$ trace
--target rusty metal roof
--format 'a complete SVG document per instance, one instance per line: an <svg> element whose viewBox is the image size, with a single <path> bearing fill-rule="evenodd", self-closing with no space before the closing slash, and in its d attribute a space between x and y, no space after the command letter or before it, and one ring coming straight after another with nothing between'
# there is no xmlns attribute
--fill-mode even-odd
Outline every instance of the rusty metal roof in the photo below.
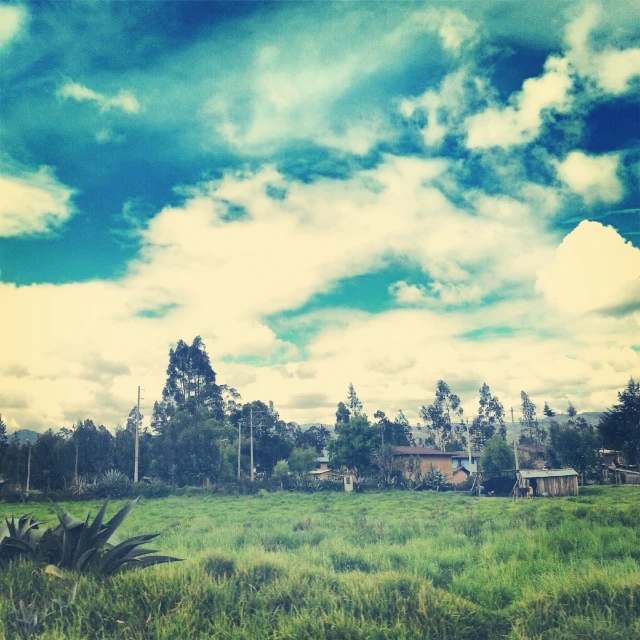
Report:
<svg viewBox="0 0 640 640"><path fill-rule="evenodd" d="M431 455L444 456L451 457L451 453L449 452L422 447L400 446L394 447L396 455Z"/></svg>
<svg viewBox="0 0 640 640"><path fill-rule="evenodd" d="M519 470L520 476L526 479L531 478L544 478L566 476L576 476L579 474L573 469L568 468L564 469L533 470Z"/></svg>

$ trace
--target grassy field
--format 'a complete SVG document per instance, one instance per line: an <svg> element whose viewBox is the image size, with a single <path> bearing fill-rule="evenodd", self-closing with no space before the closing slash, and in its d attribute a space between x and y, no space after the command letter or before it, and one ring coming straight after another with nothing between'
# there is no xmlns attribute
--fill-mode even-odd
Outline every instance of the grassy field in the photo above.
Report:
<svg viewBox="0 0 640 640"><path fill-rule="evenodd" d="M182 563L156 567L103 580L70 575L57 579L26 563L0 569L0 638L18 638L15 607L19 601L43 603L68 595L77 580L77 599L72 608L48 618L42 638L158 638L176 639L217 638L251 639L268 638L397 639L418 638L497 638L640 639L640 500L637 487L613 486L586 488L578 498L522 500L516 502L502 498L472 498L467 495L399 492L361 495L275 493L262 497L169 498L143 501L118 532L120 538L150 532L161 533L153 548L187 559ZM71 503L63 506L78 516L97 511L99 503ZM28 507L40 520L56 522L51 506L39 504ZM0 504L0 516L25 512L19 505ZM123 502L111 504L111 513Z"/></svg>

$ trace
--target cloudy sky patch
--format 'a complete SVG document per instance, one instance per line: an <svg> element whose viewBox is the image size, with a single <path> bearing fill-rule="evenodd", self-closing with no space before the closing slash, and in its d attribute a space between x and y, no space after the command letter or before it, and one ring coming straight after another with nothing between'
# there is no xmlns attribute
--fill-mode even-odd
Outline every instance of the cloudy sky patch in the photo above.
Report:
<svg viewBox="0 0 640 640"><path fill-rule="evenodd" d="M562 411L570 399L580 411L605 409L631 375L640 376L640 253L638 115L638 14L632 3L616 3L613 8L578 2L461 4L443 11L440 3L272 3L167 3L138 3L1 5L2 159L0 170L0 300L6 319L0 338L0 411L10 428L57 428L88 417L112 427L125 422L139 385L145 388L147 418L163 387L169 348L181 339L203 338L220 382L236 386L245 400L273 400L286 420L333 422L334 408L352 381L370 416L378 409L416 419L419 407L432 399L436 381L443 378L461 396L467 415L477 411L477 390L485 381L508 406L517 406L521 389Z"/></svg>

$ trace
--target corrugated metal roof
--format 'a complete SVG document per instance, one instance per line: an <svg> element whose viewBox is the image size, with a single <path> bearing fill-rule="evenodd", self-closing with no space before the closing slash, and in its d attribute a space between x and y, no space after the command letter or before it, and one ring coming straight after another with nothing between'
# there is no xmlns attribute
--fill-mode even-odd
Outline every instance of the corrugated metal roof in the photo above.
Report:
<svg viewBox="0 0 640 640"><path fill-rule="evenodd" d="M576 471L570 468L565 469L534 470L520 470L519 472L522 477L526 479L531 478L543 478L565 476L577 476L578 474Z"/></svg>
<svg viewBox="0 0 640 640"><path fill-rule="evenodd" d="M395 451L397 455L430 455L447 456L451 456L452 453L423 447L399 446L395 446Z"/></svg>
<svg viewBox="0 0 640 640"><path fill-rule="evenodd" d="M319 456L315 458L317 462L324 462L328 463L329 461L329 457L327 456Z"/></svg>

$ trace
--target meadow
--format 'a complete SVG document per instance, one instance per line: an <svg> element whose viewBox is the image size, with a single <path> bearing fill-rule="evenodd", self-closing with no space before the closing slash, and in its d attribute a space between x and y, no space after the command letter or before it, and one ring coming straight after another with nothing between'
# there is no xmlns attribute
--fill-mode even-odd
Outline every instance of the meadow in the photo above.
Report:
<svg viewBox="0 0 640 640"><path fill-rule="evenodd" d="M41 638L195 639L200 638L269 639L488 639L636 639L640 637L640 500L637 486L605 486L583 488L579 497L511 501L505 498L474 498L462 493L409 492L298 494L279 492L258 496L173 497L143 501L117 532L120 538L151 532L161 534L152 546L159 551L184 558L184 562L125 573L106 579L68 574L58 578L27 562L0 568L0 639L20 638L16 610L20 600L36 607L67 596L77 582L77 598L72 606L47 618ZM42 522L57 522L50 504L0 505L0 517L32 511ZM64 508L80 517L97 512L100 503L64 503ZM124 502L110 504L111 514Z"/></svg>

